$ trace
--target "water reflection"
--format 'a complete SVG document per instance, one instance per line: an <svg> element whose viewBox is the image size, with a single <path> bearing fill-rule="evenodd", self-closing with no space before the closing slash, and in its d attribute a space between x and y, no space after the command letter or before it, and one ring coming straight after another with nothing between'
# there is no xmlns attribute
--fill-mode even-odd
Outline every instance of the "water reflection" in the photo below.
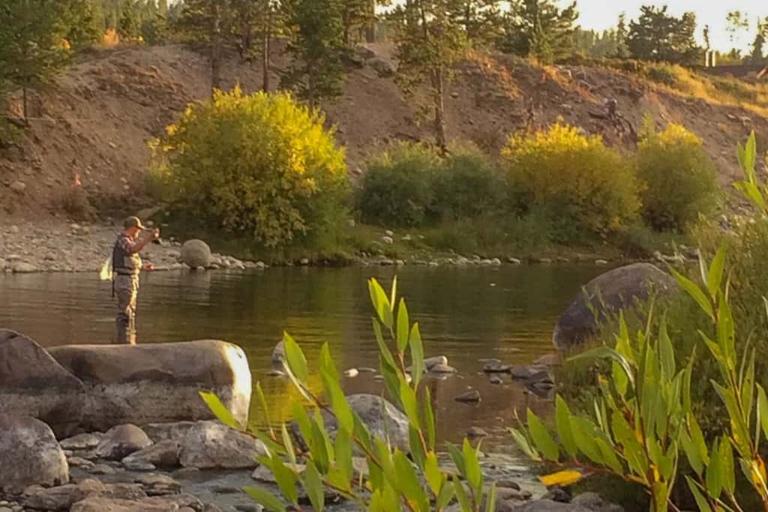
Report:
<svg viewBox="0 0 768 512"><path fill-rule="evenodd" d="M396 268L328 269L278 268L256 273L198 272L157 273L144 276L141 285L138 316L140 342L161 342L207 338L226 339L246 349L256 382L260 380L273 410L273 420L288 418L293 402L300 399L285 380L267 376L272 349L285 329L303 345L312 366L323 342L329 341L339 369L377 366L375 341L372 336L367 279L375 276L388 287ZM400 291L407 298L412 318L420 322L427 355L445 354L460 374L432 384L442 439L458 439L471 425L498 432L513 423L516 407L546 408L546 404L513 382L493 386L481 372L481 358L497 358L512 364L525 363L551 351L551 331L555 318L582 285L600 272L596 267L576 266L506 266L497 268L409 267L397 269ZM22 331L47 346L74 343L108 343L113 335L114 308L108 284L102 283L93 274L31 274L0 276L0 325ZM347 391L381 392L381 384L370 374L362 373L357 378L343 380ZM452 399L469 387L478 388L484 400L478 405L464 405Z"/></svg>

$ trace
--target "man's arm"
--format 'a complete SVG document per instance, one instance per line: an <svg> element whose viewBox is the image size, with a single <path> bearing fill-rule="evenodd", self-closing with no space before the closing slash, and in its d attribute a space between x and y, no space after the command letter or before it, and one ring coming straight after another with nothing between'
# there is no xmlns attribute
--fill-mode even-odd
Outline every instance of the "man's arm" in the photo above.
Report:
<svg viewBox="0 0 768 512"><path fill-rule="evenodd" d="M126 252L130 254L134 254L139 252L148 244L153 240L159 237L159 230L156 229L151 231L145 231L139 239L134 242L127 244L125 248Z"/></svg>

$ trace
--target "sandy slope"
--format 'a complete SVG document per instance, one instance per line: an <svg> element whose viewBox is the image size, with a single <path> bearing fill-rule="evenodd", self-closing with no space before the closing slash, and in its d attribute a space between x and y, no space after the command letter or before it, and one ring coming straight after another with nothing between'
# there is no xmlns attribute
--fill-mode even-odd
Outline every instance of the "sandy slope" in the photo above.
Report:
<svg viewBox="0 0 768 512"><path fill-rule="evenodd" d="M55 80L55 84L32 99L33 124L18 146L0 155L0 224L13 219L34 219L59 213L62 198L77 178L93 200L103 204L140 203L144 176L150 154L146 143L173 121L188 102L209 96L208 59L190 48L171 46L102 50L86 56ZM736 176L735 144L753 128L768 137L768 120L738 108L715 105L666 91L632 76L612 70L574 66L540 68L510 57L473 54L457 70L446 101L449 138L469 141L497 152L508 134L530 122L529 105L533 105L534 125L545 125L560 117L593 133L602 133L610 144L627 145L610 124L589 114L603 111L605 98L616 98L619 112L638 127L647 112L659 122L672 121L683 123L704 138L707 149L720 166L724 185ZM368 151L377 144L396 139L429 140L429 121L421 116L416 98L404 98L392 77L380 77L370 61L350 66L344 97L326 106L329 122L337 124L339 141L346 145L352 172L358 171ZM255 90L262 84L257 64L240 63L233 54L224 67L225 86L240 83L245 90ZM273 85L286 61L277 48L275 58ZM391 62L391 47L372 47L378 58Z"/></svg>

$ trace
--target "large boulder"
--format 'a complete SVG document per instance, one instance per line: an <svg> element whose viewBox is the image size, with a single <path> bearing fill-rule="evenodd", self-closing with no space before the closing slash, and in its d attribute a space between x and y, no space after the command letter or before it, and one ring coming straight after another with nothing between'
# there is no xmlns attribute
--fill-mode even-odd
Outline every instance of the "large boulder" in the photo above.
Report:
<svg viewBox="0 0 768 512"><path fill-rule="evenodd" d="M0 415L0 495L4 492L12 494L20 493L25 488L32 485L54 486L69 483L69 468L65 455L49 426L37 419L27 416L4 415Z"/></svg>
<svg viewBox="0 0 768 512"><path fill-rule="evenodd" d="M212 263L212 256L210 248L204 241L196 239L186 241L182 246L181 251L181 261L192 268L207 267Z"/></svg>
<svg viewBox="0 0 768 512"><path fill-rule="evenodd" d="M149 436L158 444L174 440L179 446L179 462L182 467L204 469L222 468L229 469L255 468L258 464L257 457L266 454L266 449L260 441L251 436L228 427L217 421L197 421L147 425L146 430Z"/></svg>
<svg viewBox="0 0 768 512"><path fill-rule="evenodd" d="M49 425L57 436L64 437L72 433L81 421L85 399L85 391L83 383L62 366L34 341L14 331L4 329L0 329L0 413L22 415L38 418Z"/></svg>
<svg viewBox="0 0 768 512"><path fill-rule="evenodd" d="M148 423L214 419L214 416L199 396L201 390L214 392L238 421L246 425L251 393L251 375L245 352L234 344L216 340L201 340L181 343L131 345L73 345L50 348L50 354L84 383L87 396L81 426L87 430L107 430L113 426L128 423L143 425Z"/></svg>
<svg viewBox="0 0 768 512"><path fill-rule="evenodd" d="M374 436L382 437L388 439L391 444L405 451L409 451L409 424L407 416L391 403L379 396L370 394L354 394L347 397L349 404ZM325 423L330 433L334 433L337 428L337 421L329 414L325 414Z"/></svg>
<svg viewBox="0 0 768 512"><path fill-rule="evenodd" d="M673 277L649 263L637 263L617 268L600 275L585 285L583 289L574 299L559 319L554 329L553 340L556 347L562 350L568 349L591 338L596 332L598 324L610 314L616 314L621 311L649 298L652 294L667 295L677 290L677 285Z"/></svg>

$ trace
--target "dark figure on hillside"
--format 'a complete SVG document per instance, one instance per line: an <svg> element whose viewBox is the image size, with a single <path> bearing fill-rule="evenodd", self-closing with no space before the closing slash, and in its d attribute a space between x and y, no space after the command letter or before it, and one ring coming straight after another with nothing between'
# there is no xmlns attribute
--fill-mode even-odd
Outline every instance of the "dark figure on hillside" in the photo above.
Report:
<svg viewBox="0 0 768 512"><path fill-rule="evenodd" d="M125 221L123 230L118 236L113 248L112 261L112 267L114 275L113 286L113 296L117 296L116 343L121 344L136 344L136 333L135 322L140 270L152 270L152 263L143 264L139 252L148 244L159 237L159 229L147 230L138 217L128 217Z"/></svg>

